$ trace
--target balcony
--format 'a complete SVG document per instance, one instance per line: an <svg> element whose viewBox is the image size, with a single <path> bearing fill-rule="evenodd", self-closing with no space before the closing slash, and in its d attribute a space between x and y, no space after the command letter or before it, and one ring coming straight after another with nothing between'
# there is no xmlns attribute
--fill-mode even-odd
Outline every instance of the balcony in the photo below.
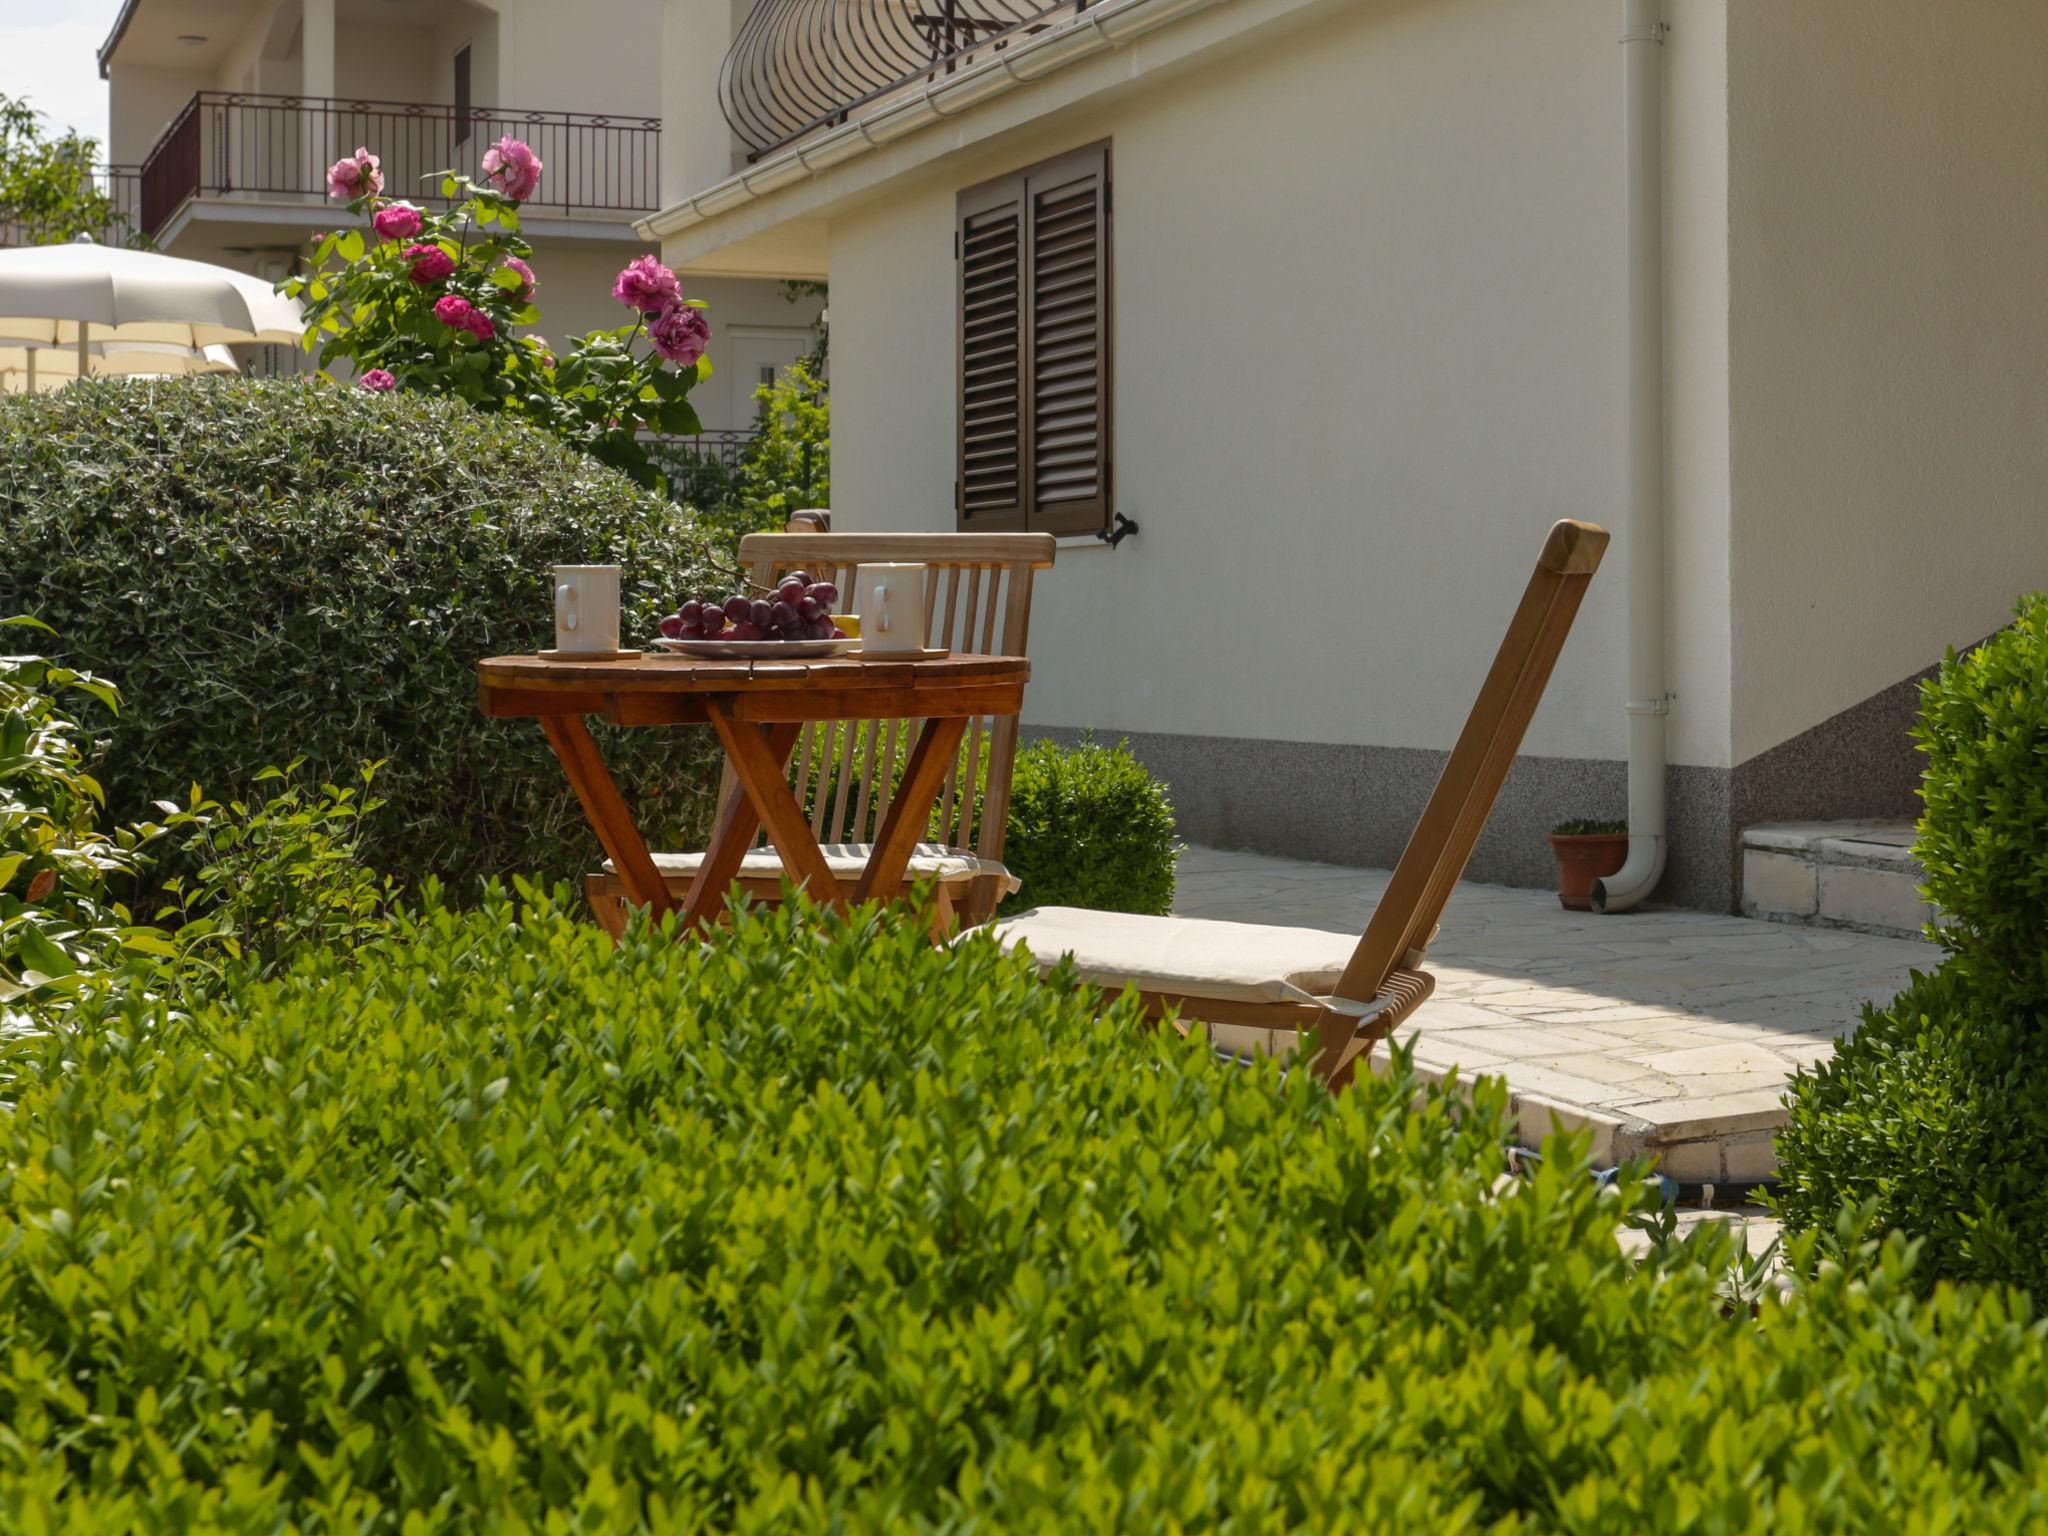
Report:
<svg viewBox="0 0 2048 1536"><path fill-rule="evenodd" d="M460 112L446 105L207 92L193 96L154 146L141 168L140 217L144 232L157 239L180 211L196 199L319 205L326 203L326 168L361 144L380 157L388 195L426 204L440 203L439 174L450 169L478 176L481 157L492 142L506 134L528 142L547 167L538 193L526 206L535 212L564 216L588 214L634 217L658 207L660 119L479 107Z"/></svg>
<svg viewBox="0 0 2048 1536"><path fill-rule="evenodd" d="M839 125L860 109L1000 54L1014 43L1084 12L1091 0L779 0L759 0L740 29L720 70L719 99L727 121L753 160L819 129Z"/></svg>

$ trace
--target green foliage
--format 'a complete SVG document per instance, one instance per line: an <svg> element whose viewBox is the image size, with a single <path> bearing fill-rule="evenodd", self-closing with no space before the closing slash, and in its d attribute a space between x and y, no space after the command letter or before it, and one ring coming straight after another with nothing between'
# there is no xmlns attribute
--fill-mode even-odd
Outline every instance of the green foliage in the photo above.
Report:
<svg viewBox="0 0 2048 1536"><path fill-rule="evenodd" d="M0 1035L61 1016L139 957L172 953L165 934L133 921L126 907L111 896L112 885L142 868L145 847L164 833L164 824L146 821L108 833L99 829L105 794L90 769L99 747L73 709L89 698L111 712L120 704L113 686L98 678L34 654L0 655ZM48 630L36 620L20 617L0 620L8 628Z"/></svg>
<svg viewBox="0 0 2048 1536"><path fill-rule="evenodd" d="M1003 860L1023 884L1003 910L1055 905L1160 915L1171 911L1179 851L1172 808L1165 785L1151 775L1122 742L1110 749L1087 740L1072 750L1044 739L1019 752L1015 769Z"/></svg>
<svg viewBox="0 0 2048 1536"><path fill-rule="evenodd" d="M1300 1074L1222 1068L1206 1051L1003 958L985 937L935 951L914 923L786 909L703 946L632 928L618 950L563 907L497 902L467 917L431 908L344 963L324 953L283 979L237 987L184 1020L132 1006L8 1047L19 1089L0 1136L0 1504L23 1529L130 1530L1431 1530L1694 1531L2036 1530L2048 1515L2048 1338L2022 1300L1970 1291L1911 1301L1904 1244L1806 1273L1799 1298L1731 1312L1715 1293L1733 1244L1710 1233L1634 1265L1614 1239L1629 1198L1587 1178L1584 1142L1557 1142L1533 1180L1500 1191L1506 1092L1482 1083L1472 1111L1398 1061L1335 1099Z"/></svg>
<svg viewBox="0 0 2048 1536"><path fill-rule="evenodd" d="M192 808L196 827L182 847L183 863L196 869L192 876L174 875L164 889L171 904L157 914L160 920L175 919L183 990L211 991L231 967L244 966L260 976L276 974L313 946L346 952L380 932L392 901L391 880L368 869L361 856L365 821L384 806L372 793L377 765L365 765L356 786L298 783L300 762L283 769L269 768L253 777L257 785L283 785L262 804L200 802Z"/></svg>
<svg viewBox="0 0 2048 1536"><path fill-rule="evenodd" d="M1860 1028L1828 1061L1792 1080L1787 1123L1778 1138L1780 1211L1792 1230L1831 1230L1844 1206L1868 1206L1877 1222L1920 1240L1922 1284L1943 1279L2005 1281L2048 1295L2048 1184L2043 1181L2043 1158L2048 1155L2048 1032L1976 1002L1966 978L1952 967L1915 979L1891 1005L1866 1008Z"/></svg>
<svg viewBox="0 0 2048 1536"><path fill-rule="evenodd" d="M1914 852L1926 874L1926 894L1942 911L1939 937L1952 956L1947 963L1970 981L1985 1005L2048 1011L2048 596L2037 593L2020 601L2012 624L1965 656L1951 651L1936 676L1922 685L1922 714L1914 735L1926 759L1922 793L1925 805Z"/></svg>
<svg viewBox="0 0 2048 1536"><path fill-rule="evenodd" d="M1610 836L1627 834L1628 828L1626 820L1610 819L1582 819L1565 820L1552 828L1551 835L1560 837L1579 836Z"/></svg>
<svg viewBox="0 0 2048 1536"><path fill-rule="evenodd" d="M757 434L721 496L692 503L700 508L700 521L734 546L746 533L782 530L793 511L830 506L830 412L827 382L801 359L782 372L774 383L756 388ZM699 491L715 488L706 474Z"/></svg>
<svg viewBox="0 0 2048 1536"><path fill-rule="evenodd" d="M387 387L452 395L480 409L518 414L650 489L660 486L660 474L641 436L646 432L692 434L701 429L687 395L713 371L707 358L672 366L652 349L634 351L650 318L637 313L633 325L591 332L564 349L559 359L546 338L512 330L540 321L530 275L534 249L520 234L519 202L490 186L449 172L440 182L443 197L461 200L448 211L417 210L418 232L389 240L367 227L326 233L314 246L310 270L279 285L305 302L306 349L318 349L323 368L346 360L360 380L381 369L391 377ZM452 270L424 282L415 279L423 246L443 254ZM438 312L451 300L463 301L482 317L467 329ZM369 194L348 203L349 212L368 221L392 200Z"/></svg>
<svg viewBox="0 0 2048 1536"><path fill-rule="evenodd" d="M649 634L673 591L711 583L702 538L682 511L524 424L425 394L372 395L319 382L204 380L91 382L58 393L0 400L0 612L35 607L61 634L68 665L121 677L128 706L114 727L105 781L114 822L135 820L159 795L183 799L195 782L220 800L247 799L260 769L300 759L315 780L349 782L363 760L378 760L382 810L362 825L363 862L410 885L429 873L465 887L479 875L526 867L571 876L595 867L599 852L559 767L532 721L486 722L477 709L475 661L552 643L551 566L603 561L624 567L625 634ZM663 840L700 837L716 777L704 732L603 732L602 744L625 789Z"/></svg>
<svg viewBox="0 0 2048 1536"><path fill-rule="evenodd" d="M131 240L128 221L94 180L92 171L100 149L98 142L67 130L57 138L48 137L39 114L25 100L0 93L0 235L0 244L36 245L65 242L85 233L107 244Z"/></svg>

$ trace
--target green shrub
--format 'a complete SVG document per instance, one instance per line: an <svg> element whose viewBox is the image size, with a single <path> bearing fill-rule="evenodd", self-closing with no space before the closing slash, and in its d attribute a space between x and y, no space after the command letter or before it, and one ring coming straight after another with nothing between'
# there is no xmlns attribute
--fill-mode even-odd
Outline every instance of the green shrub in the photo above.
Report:
<svg viewBox="0 0 2048 1536"><path fill-rule="evenodd" d="M1914 735L1926 757L1922 794L1925 806L1914 851L1925 872L1928 897L1941 909L1940 936L1954 967L1974 985L1985 1002L2008 999L2019 1008L2048 1009L2048 597L2037 593L2019 602L2013 624L1965 655L1951 651L1936 676L1923 684L1921 719Z"/></svg>
<svg viewBox="0 0 2048 1536"><path fill-rule="evenodd" d="M1905 1245L1808 1277L1796 1301L1730 1312L1713 1289L1733 1244L1702 1238L1635 1267L1614 1240L1624 1198L1587 1178L1583 1143L1557 1144L1532 1181L1499 1192L1506 1093L1481 1083L1471 1112L1398 1065L1336 1099L1269 1063L1247 1072L1034 977L983 939L935 951L915 924L788 910L701 947L633 928L618 950L564 909L498 903L466 916L431 909L345 964L326 953L280 981L249 982L182 1021L129 1007L48 1039L8 1044L21 1088L0 1132L0 1502L18 1528L88 1530L1384 1530L2029 1531L2048 1518L2048 1337L2020 1300L1968 1292L1908 1300Z"/></svg>
<svg viewBox="0 0 2048 1536"><path fill-rule="evenodd" d="M382 812L364 827L364 859L410 884L429 873L466 885L479 874L526 868L573 874L595 867L597 848L563 775L533 721L487 722L477 711L476 660L551 644L550 566L606 560L625 567L626 635L647 635L679 591L708 584L703 539L678 509L538 431L443 398L347 390L316 382L191 380L162 383L106 381L0 404L0 612L31 609L58 629L70 664L119 678L129 706L115 726L105 781L114 821L134 820L158 796L183 800L194 782L221 800L245 798L258 770L302 758L315 778L344 783L364 760L381 760ZM603 743L626 792L651 812L664 839L699 835L715 780L708 732L608 732Z"/></svg>
<svg viewBox="0 0 2048 1536"><path fill-rule="evenodd" d="M1006 835L1005 862L1023 885L1005 904L1005 911L1055 905L1160 915L1171 910L1179 851L1172 808L1165 788L1121 743L1110 749L1087 740L1071 750L1043 739L1018 754Z"/></svg>
<svg viewBox="0 0 2048 1536"><path fill-rule="evenodd" d="M1610 836L1626 834L1628 828L1626 820L1577 818L1560 822L1551 829L1551 835L1561 837L1584 836Z"/></svg>
<svg viewBox="0 0 2048 1536"><path fill-rule="evenodd" d="M1792 1230L1831 1231L1843 1206L1869 1205L1877 1221L1920 1240L1922 1284L1944 1279L2009 1281L2048 1295L2048 1188L2042 1181L2043 1158L2048 1155L2048 1034L1975 1002L1962 975L1948 968L1922 976L1886 1007L1866 1007L1860 1029L1826 1062L1792 1079L1786 1127L1778 1134L1779 1210Z"/></svg>
<svg viewBox="0 0 2048 1536"><path fill-rule="evenodd" d="M685 469L679 477L673 461L662 466L671 476L671 494L698 507L700 522L736 549L739 539L752 532L781 531L794 511L830 507L830 412L827 382L803 359L783 370L774 382L756 387L756 434L739 464L721 483L709 468Z"/></svg>

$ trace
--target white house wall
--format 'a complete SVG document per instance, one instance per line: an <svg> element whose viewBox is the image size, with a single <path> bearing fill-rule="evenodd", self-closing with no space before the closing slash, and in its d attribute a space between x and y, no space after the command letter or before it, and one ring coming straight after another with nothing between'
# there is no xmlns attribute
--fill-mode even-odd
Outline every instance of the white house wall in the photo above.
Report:
<svg viewBox="0 0 2048 1536"><path fill-rule="evenodd" d="M846 528L952 528L956 394L953 225L956 189L1100 137L1113 145L1116 504L1145 530L1117 550L1074 546L1039 589L1027 721L1041 728L1129 733L1171 774L1193 833L1329 857L1392 861L1464 716L1550 520L1618 518L1623 420L1619 5L1588 0L1380 0L1322 14L1315 24L966 153L832 222L836 517ZM1544 879L1543 830L1562 816L1619 813L1623 781L1623 578L1620 560L1595 583L1475 870L1492 878ZM1675 761L1724 771L1728 763L1726 438L1689 428L1673 455L1674 561L1687 565L1674 614ZM1719 63L1703 57L1680 66L1671 111L1714 129L1673 157L1672 220L1711 224L1722 215ZM1725 414L1725 351L1707 348L1674 381L1674 408ZM1726 282L1706 258L1677 325L1712 332Z"/></svg>

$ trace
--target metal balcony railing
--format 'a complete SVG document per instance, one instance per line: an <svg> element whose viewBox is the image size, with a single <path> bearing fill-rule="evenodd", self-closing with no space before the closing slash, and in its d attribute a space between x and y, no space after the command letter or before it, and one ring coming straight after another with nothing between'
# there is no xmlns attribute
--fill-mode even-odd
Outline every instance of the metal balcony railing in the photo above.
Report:
<svg viewBox="0 0 2048 1536"><path fill-rule="evenodd" d="M380 157L387 195L426 204L441 202L438 174L451 169L479 177L481 156L494 140L507 135L527 141L545 164L541 185L527 206L548 213L595 211L637 215L658 207L660 119L475 106L462 113L447 105L208 92L195 94L159 139L141 169L141 224L155 237L186 202L196 197L324 202L328 165L362 145Z"/></svg>
<svg viewBox="0 0 2048 1536"><path fill-rule="evenodd" d="M934 80L1002 51L1017 40L1086 10L1088 0L801 0L757 0L721 66L719 94L725 118L754 159L819 128L843 123L858 109L921 81Z"/></svg>

